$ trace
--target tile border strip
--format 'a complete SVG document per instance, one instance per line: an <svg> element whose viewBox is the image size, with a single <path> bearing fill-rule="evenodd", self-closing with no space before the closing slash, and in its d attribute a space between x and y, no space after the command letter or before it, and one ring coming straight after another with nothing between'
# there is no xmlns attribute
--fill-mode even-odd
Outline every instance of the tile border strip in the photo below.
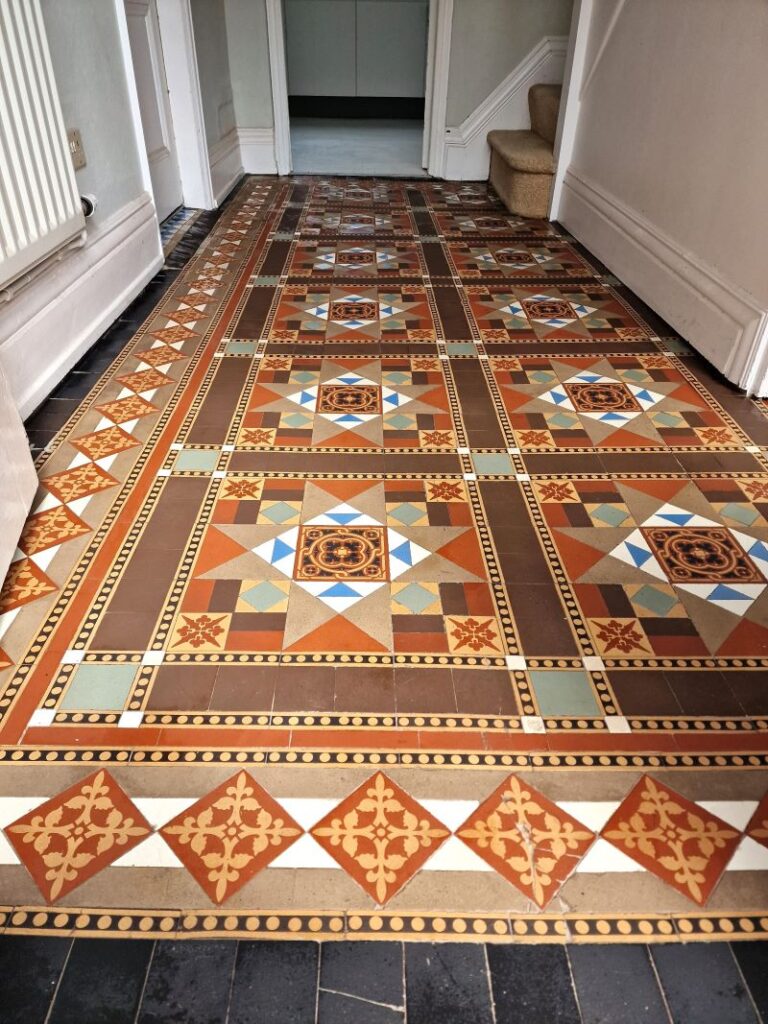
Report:
<svg viewBox="0 0 768 1024"><path fill-rule="evenodd" d="M236 913L202 910L183 912L176 910L126 910L111 908L53 908L41 906L0 907L0 934L6 937L32 935L103 938L194 939L224 938L258 940L365 941L378 940L399 941L523 943L527 944L640 943L710 941L752 941L768 939L768 916L764 914L727 912L662 914L572 914L456 913L438 914L356 911L255 909Z"/></svg>

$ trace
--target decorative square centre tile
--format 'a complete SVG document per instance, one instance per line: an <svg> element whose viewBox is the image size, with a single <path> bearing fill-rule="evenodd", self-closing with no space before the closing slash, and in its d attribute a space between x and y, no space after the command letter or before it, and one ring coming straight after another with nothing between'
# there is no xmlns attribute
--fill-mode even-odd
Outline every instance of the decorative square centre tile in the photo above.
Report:
<svg viewBox="0 0 768 1024"><path fill-rule="evenodd" d="M310 526L300 529L294 578L298 580L317 580L328 579L382 581L388 579L388 563L386 549L385 531L383 527L343 527Z"/></svg>
<svg viewBox="0 0 768 1024"><path fill-rule="evenodd" d="M318 393L317 412L332 414L339 413L381 413L381 389L375 385L360 385L326 384L319 386Z"/></svg>
<svg viewBox="0 0 768 1024"><path fill-rule="evenodd" d="M580 412L596 412L615 411L624 412L641 412L642 408L627 386L619 382L599 382L594 384L588 383L566 383L564 387L575 409Z"/></svg>
<svg viewBox="0 0 768 1024"><path fill-rule="evenodd" d="M699 581L715 581L749 583L764 583L764 579L741 546L728 529L713 527L654 527L642 529L642 533L671 582L684 583Z"/></svg>

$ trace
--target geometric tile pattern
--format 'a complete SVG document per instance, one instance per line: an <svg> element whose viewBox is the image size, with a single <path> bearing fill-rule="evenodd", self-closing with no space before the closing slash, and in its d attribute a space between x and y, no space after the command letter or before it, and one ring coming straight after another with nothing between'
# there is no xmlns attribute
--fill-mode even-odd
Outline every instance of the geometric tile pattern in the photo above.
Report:
<svg viewBox="0 0 768 1024"><path fill-rule="evenodd" d="M439 360L389 357L385 359L289 357L262 360L238 437L238 448L299 447L360 449L371 448L417 449L454 448L456 443L447 390Z"/></svg>
<svg viewBox="0 0 768 1024"><path fill-rule="evenodd" d="M599 934L609 905L613 938L684 926L763 930L766 807L762 804L768 657L768 420L765 407L725 385L690 348L554 224L509 215L483 183L247 178L210 237L40 461L41 485L0 600L0 811L9 791L49 794L68 784L77 764L120 765L120 781L159 832L151 837L132 807L106 794L147 840L134 850L113 840L121 863L81 890L84 898L142 904L147 914L114 913L115 928L227 929L257 934L366 933L538 935ZM78 809L20 812L16 802L1 824L41 822L14 840L49 899L63 839L55 830ZM0 904L29 903L29 882L6 845ZM58 896L100 869L99 840L88 840ZM108 917L102 910L69 916L57 907L71 931ZM240 909L196 915L200 900ZM672 925L670 895L690 910ZM142 803L148 790L174 804Z"/></svg>
<svg viewBox="0 0 768 1024"><path fill-rule="evenodd" d="M743 437L737 427L726 422L723 413L711 399L697 391L670 360L662 356L629 355L596 358L591 356L549 358L541 356L510 358L492 356L490 363L518 443L523 447L537 449L663 447L667 445L697 448L714 448L742 443Z"/></svg>
<svg viewBox="0 0 768 1024"><path fill-rule="evenodd" d="M468 493L463 481L421 480L268 479L260 483L258 494L234 501L228 494L212 508L212 522L205 530L168 646L169 652L284 651L414 652L503 659L507 648Z"/></svg>
<svg viewBox="0 0 768 1024"><path fill-rule="evenodd" d="M548 907L597 842L618 849L640 867L700 906L705 906L742 841L764 843L766 795L742 831L653 777L643 775L614 807L598 834L517 774L510 775L460 823L448 827L388 775L378 770L310 826L308 836L380 907L390 902L448 840L461 843L542 910ZM154 830L110 774L101 768L16 820L3 830L19 858L49 903L56 901L149 838ZM239 770L156 830L213 904L224 904L303 836L304 830L248 771ZM311 840L297 862L320 867ZM603 879L627 869L611 864L601 852ZM451 869L456 855L452 853L445 864L430 866L430 872ZM144 863L151 864L158 854L145 854ZM451 801L439 805L452 815Z"/></svg>
<svg viewBox="0 0 768 1024"><path fill-rule="evenodd" d="M659 656L745 655L768 642L768 522L752 499L754 481L712 477L705 480L570 480L567 485L537 481L536 494L545 524L572 584L573 592L601 655L647 659Z"/></svg>

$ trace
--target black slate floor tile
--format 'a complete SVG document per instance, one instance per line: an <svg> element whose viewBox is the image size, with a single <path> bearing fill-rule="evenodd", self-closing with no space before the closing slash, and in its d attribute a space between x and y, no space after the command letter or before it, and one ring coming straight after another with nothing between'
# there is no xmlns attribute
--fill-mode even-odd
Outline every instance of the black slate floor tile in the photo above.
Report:
<svg viewBox="0 0 768 1024"><path fill-rule="evenodd" d="M317 1024L402 1024L405 1014L389 1007L336 993L321 991L319 994Z"/></svg>
<svg viewBox="0 0 768 1024"><path fill-rule="evenodd" d="M403 946L398 942L336 942L324 944L321 951L320 985L322 989L356 996L364 999L397 1007L404 1006L403 977Z"/></svg>
<svg viewBox="0 0 768 1024"><path fill-rule="evenodd" d="M0 940L0 1020L6 1024L42 1024L45 1019L60 975L72 943L68 938L44 938L33 936L2 936Z"/></svg>
<svg viewBox="0 0 768 1024"><path fill-rule="evenodd" d="M81 1022L92 1024L132 1024L139 1005L154 944L144 940L119 939L107 941L96 939L79 939L74 942L47 1024L77 1024Z"/></svg>
<svg viewBox="0 0 768 1024"><path fill-rule="evenodd" d="M143 998L137 1024L225 1024L237 944L232 941L194 941L163 941L156 944L149 970Z"/></svg>
<svg viewBox="0 0 768 1024"><path fill-rule="evenodd" d="M764 1024L768 1024L768 941L763 941L732 943L731 948L758 1012L762 1018Z"/></svg>
<svg viewBox="0 0 768 1024"><path fill-rule="evenodd" d="M228 1024L314 1024L316 1004L319 946L312 942L239 942Z"/></svg>
<svg viewBox="0 0 768 1024"><path fill-rule="evenodd" d="M559 946L537 945L488 945L488 954L497 1024L579 1024L580 1020L565 949Z"/></svg>
<svg viewBox="0 0 768 1024"><path fill-rule="evenodd" d="M408 1024L493 1024L485 950L482 945L413 943L406 945L406 992Z"/></svg>
<svg viewBox="0 0 768 1024"><path fill-rule="evenodd" d="M651 952L674 1024L755 1024L758 1020L729 946L724 944L690 943L652 946Z"/></svg>
<svg viewBox="0 0 768 1024"><path fill-rule="evenodd" d="M583 1024L669 1024L669 1017L650 959L647 947L640 945L572 945L567 949Z"/></svg>

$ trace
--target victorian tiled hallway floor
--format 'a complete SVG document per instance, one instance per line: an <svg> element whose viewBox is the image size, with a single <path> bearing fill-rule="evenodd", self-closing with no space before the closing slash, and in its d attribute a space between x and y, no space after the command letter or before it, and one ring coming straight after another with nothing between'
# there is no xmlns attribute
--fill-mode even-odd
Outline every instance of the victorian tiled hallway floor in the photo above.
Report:
<svg viewBox="0 0 768 1024"><path fill-rule="evenodd" d="M389 180L248 178L193 258L39 459L40 490L0 598L0 929L13 933L168 938L398 939L563 943L755 938L768 929L768 409L723 384L696 354L555 225L510 217L483 185Z"/></svg>

